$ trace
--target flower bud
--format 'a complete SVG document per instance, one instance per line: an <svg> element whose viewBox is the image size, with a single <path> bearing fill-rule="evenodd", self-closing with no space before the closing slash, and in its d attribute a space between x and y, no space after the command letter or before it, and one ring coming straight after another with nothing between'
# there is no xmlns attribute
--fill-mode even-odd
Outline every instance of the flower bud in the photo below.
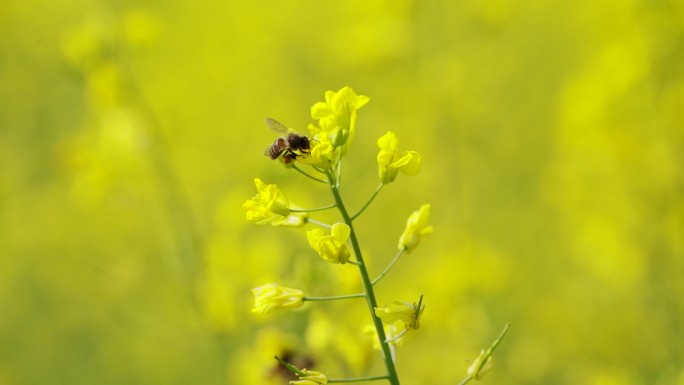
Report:
<svg viewBox="0 0 684 385"><path fill-rule="evenodd" d="M301 371L303 374L297 374L300 380L294 381L290 381L289 384L294 385L312 385L327 384L328 381L327 376L319 372L312 371L310 370L304 369Z"/></svg>
<svg viewBox="0 0 684 385"><path fill-rule="evenodd" d="M279 286L274 283L270 283L251 290L255 298L255 304L252 313L261 314L265 314L274 309L281 308L297 308L303 306L303 291Z"/></svg>
<svg viewBox="0 0 684 385"><path fill-rule="evenodd" d="M482 349L480 354L475 360L472 365L468 368L467 373L471 378L478 380L484 377L491 369L493 365L492 355L486 355L485 351Z"/></svg>
<svg viewBox="0 0 684 385"><path fill-rule="evenodd" d="M433 232L433 227L429 225L428 226L430 205L425 203L418 211L414 211L408 219L405 229L400 238L398 245L399 250L406 249L407 252L410 252L417 247L423 236Z"/></svg>

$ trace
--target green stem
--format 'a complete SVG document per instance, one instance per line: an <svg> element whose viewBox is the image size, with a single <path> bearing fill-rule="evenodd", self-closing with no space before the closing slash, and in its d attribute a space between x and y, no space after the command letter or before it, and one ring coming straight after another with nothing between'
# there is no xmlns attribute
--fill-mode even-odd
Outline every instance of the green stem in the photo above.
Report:
<svg viewBox="0 0 684 385"><path fill-rule="evenodd" d="M275 359L282 365L293 373L299 376L305 376L305 373L300 370L295 366L283 360L279 357L278 356L274 356Z"/></svg>
<svg viewBox="0 0 684 385"><path fill-rule="evenodd" d="M504 328L498 337L486 351L479 357L480 361L478 368L477 366L471 373L471 369L467 370L470 374L457 385L464 385L468 382L473 378L479 378L480 372L487 363L490 358L496 349L503 339L507 332L511 324L505 324Z"/></svg>
<svg viewBox="0 0 684 385"><path fill-rule="evenodd" d="M335 171L336 173L336 188L337 186L338 190L341 182L342 164L343 163L338 161L337 164Z"/></svg>
<svg viewBox="0 0 684 385"><path fill-rule="evenodd" d="M292 165L293 169L294 169L303 175L311 179L321 183L327 183L325 180L315 177L311 175L297 167L296 163Z"/></svg>
<svg viewBox="0 0 684 385"><path fill-rule="evenodd" d="M360 378L340 379L330 379L329 378L328 383L338 383L355 382L370 381L383 380L388 379L388 376L384 375L385 376L373 376Z"/></svg>
<svg viewBox="0 0 684 385"><path fill-rule="evenodd" d="M345 295L333 296L329 296L315 297L307 296L303 297L303 301L321 301L332 300L345 299L356 298L365 297L365 293L360 293L356 294Z"/></svg>
<svg viewBox="0 0 684 385"><path fill-rule="evenodd" d="M321 222L308 218L306 218L306 223L310 223L324 228L331 229L332 227L332 226L325 223Z"/></svg>
<svg viewBox="0 0 684 385"><path fill-rule="evenodd" d="M379 280L385 276L403 254L406 249L407 248L402 248L395 256L394 258L382 272L372 281L372 285L375 285Z"/></svg>
<svg viewBox="0 0 684 385"><path fill-rule="evenodd" d="M478 372L483 368L489 358L494 352L503 339L507 332L510 327L510 324L505 324L504 328L498 337L487 350L484 355L481 363L480 366L477 371Z"/></svg>
<svg viewBox="0 0 684 385"><path fill-rule="evenodd" d="M332 204L330 205L317 208L309 209L290 209L291 212L300 213L312 212L321 211L329 209L336 207L336 204Z"/></svg>
<svg viewBox="0 0 684 385"><path fill-rule="evenodd" d="M350 239L356 258L359 263L358 267L362 281L370 314L374 324L382 351L387 373L387 378L391 385L399 385L400 383L393 360L389 344L386 341L386 337L382 322L379 318L375 316L375 310L377 303L370 278L368 272L364 263L358 239L353 227L352 221L347 211L341 196L339 190L335 177L331 172L327 172L326 175L330 185L331 190L344 221L350 227Z"/></svg>
<svg viewBox="0 0 684 385"><path fill-rule="evenodd" d="M351 218L352 221L356 219L359 215L363 213L365 210L372 202L378 194L384 185L384 184L380 183L380 184L376 189L369 199L361 209L353 216Z"/></svg>
<svg viewBox="0 0 684 385"><path fill-rule="evenodd" d="M311 167L320 173L325 174L326 174L326 170L319 167L313 166ZM327 183L325 180L324 183Z"/></svg>
<svg viewBox="0 0 684 385"><path fill-rule="evenodd" d="M386 341L388 343L395 341L399 339L405 335L408 331L408 329L404 329L403 331L394 337Z"/></svg>

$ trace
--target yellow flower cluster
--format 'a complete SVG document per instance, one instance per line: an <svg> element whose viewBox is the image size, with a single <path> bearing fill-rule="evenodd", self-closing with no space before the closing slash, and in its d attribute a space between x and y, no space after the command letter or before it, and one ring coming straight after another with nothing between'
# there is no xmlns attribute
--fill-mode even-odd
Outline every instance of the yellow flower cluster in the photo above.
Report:
<svg viewBox="0 0 684 385"><path fill-rule="evenodd" d="M344 87L338 91L327 91L325 94L325 102L319 102L313 105L311 109L311 114L312 118L318 120L318 126L310 125L309 128L312 133L317 139L326 136L330 137L332 145L336 148L342 146L342 154L346 153L351 142L355 134L355 128L357 116L357 110L367 104L369 100L368 96L358 95L349 87Z"/></svg>
<svg viewBox="0 0 684 385"><path fill-rule="evenodd" d="M350 87L344 87L338 91L326 91L325 101L314 104L310 115L318 122L309 126L311 137L305 137L271 119L266 119L269 126L283 135L274 142L266 153L273 159L281 158L283 164L294 169L309 178L328 185L335 200L334 204L313 209L301 209L293 208L280 190L275 185L263 183L258 177L254 181L258 194L243 204L247 220L252 223L282 226L302 226L309 223L319 226L308 231L306 235L309 246L324 260L336 264L357 264L366 289L364 293L326 297L304 296L302 291L271 284L252 289L256 301L252 313L263 314L279 308L300 308L304 301L317 301L348 298L365 297L371 307L374 324L366 330L374 336L374 346L382 350L389 374L368 379L388 379L393 383L399 383L393 366L394 350L401 342L402 336L411 330L419 330L421 317L425 307L422 302L422 295L417 303L394 301L384 307L378 307L372 288L377 281L384 276L404 252L410 252L417 247L423 237L434 230L429 224L429 213L430 205L426 204L410 215L398 243L399 251L395 258L375 280L371 280L365 266L356 235L352 227L353 222L375 198L383 186L394 181L400 172L406 175L415 175L420 171L421 155L415 151L403 151L399 149L399 140L393 132L389 131L377 140L379 151L377 159L380 184L365 205L354 215L349 215L340 193L340 163L354 138L358 110L368 103L368 97L356 94ZM315 385L326 384L330 381L324 374L306 369L301 370L276 356L279 362L299 378L290 385ZM307 213L324 210L337 207L345 221L330 225L309 218ZM350 261L351 253L348 243L352 245L355 252L355 259ZM302 164L313 166L310 170L299 168Z"/></svg>
<svg viewBox="0 0 684 385"><path fill-rule="evenodd" d="M344 87L338 91L329 90L325 94L325 101L315 103L311 108L311 117L318 121L318 125L310 124L308 128L311 133L311 138L302 137L294 131L283 126L279 123L271 119L267 119L267 123L273 129L285 133L288 139L283 138L279 140L277 147L281 154L287 154L292 155L285 160L284 155L276 157L287 167L295 167L294 161L312 166L320 170L333 168L339 162L341 155L345 154L354 136L358 109L368 103L369 97L362 95L358 95L349 87ZM298 140L296 144L289 141L293 138L304 139L304 143ZM267 152L267 154L272 156L276 153Z"/></svg>

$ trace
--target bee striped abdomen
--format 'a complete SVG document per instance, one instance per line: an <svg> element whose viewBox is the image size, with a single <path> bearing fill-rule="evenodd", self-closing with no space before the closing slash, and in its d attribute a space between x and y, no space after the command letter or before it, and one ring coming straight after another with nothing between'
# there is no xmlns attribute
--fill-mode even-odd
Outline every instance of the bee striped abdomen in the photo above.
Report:
<svg viewBox="0 0 684 385"><path fill-rule="evenodd" d="M289 163L294 160L303 153L310 153L310 140L307 136L300 135L293 131L288 129L274 119L267 118L266 123L272 130L286 135L278 138L276 140L264 153L274 160L278 158L282 155L284 163Z"/></svg>
<svg viewBox="0 0 684 385"><path fill-rule="evenodd" d="M280 137L269 147L268 152L269 155L271 159L276 159L288 148L288 144L285 138Z"/></svg>

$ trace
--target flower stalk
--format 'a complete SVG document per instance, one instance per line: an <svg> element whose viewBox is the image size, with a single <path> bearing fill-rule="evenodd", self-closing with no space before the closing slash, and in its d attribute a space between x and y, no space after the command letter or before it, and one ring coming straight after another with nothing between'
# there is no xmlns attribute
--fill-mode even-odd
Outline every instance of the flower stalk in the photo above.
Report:
<svg viewBox="0 0 684 385"><path fill-rule="evenodd" d="M375 316L375 309L377 306L377 302L370 277L364 263L358 239L353 227L352 220L347 211L340 193L334 173L326 172L328 179L330 188L344 222L350 229L350 239L358 266L367 302L383 355L387 372L387 378L391 385L398 385L400 384L395 365L392 357L393 355L390 349L390 345L386 342L386 338L382 322L379 318Z"/></svg>
<svg viewBox="0 0 684 385"><path fill-rule="evenodd" d="M362 214L365 210L374 200L384 185L383 183L380 183L369 199L364 205L356 214L351 217L351 221L355 220L356 218Z"/></svg>
<svg viewBox="0 0 684 385"><path fill-rule="evenodd" d="M479 380L491 370L493 364L492 355L505 336L511 324L506 324L498 337L487 350L483 350L467 370L467 376L457 385L466 385L471 379Z"/></svg>
<svg viewBox="0 0 684 385"><path fill-rule="evenodd" d="M290 212L299 213L304 213L322 211L330 209L336 207L336 204L332 204L326 206L310 209L296 209L292 208L291 207Z"/></svg>
<svg viewBox="0 0 684 385"><path fill-rule="evenodd" d="M372 285L374 285L378 282L389 272L406 250L407 249L403 248L398 251L398 252L393 259L381 273L372 281Z"/></svg>
<svg viewBox="0 0 684 385"><path fill-rule="evenodd" d="M329 378L328 383L342 383L361 382L372 381L385 380L389 378L385 375L381 375L383 376L373 376L356 378L342 379L330 379Z"/></svg>
<svg viewBox="0 0 684 385"><path fill-rule="evenodd" d="M298 368L276 356L277 360L297 377L289 385L316 385L371 381L386 381L391 385L400 385L395 362L396 350L403 342L402 337L409 331L420 329L420 320L425 307L422 294L417 302L395 300L379 308L373 286L389 273L402 255L413 252L425 236L433 232L433 227L429 224L430 204L424 204L410 215L396 245L398 250L391 261L374 279L370 277L353 223L375 200L385 185L394 182L399 174L414 175L420 171L421 156L417 151L399 149L399 140L393 132L388 132L377 141L379 152L377 157L379 184L361 208L351 216L340 193L343 160L355 135L356 111L368 102L368 97L356 94L351 88L345 87L338 91L325 92L325 102L318 102L311 108L311 116L318 122L309 126L312 137L303 136L271 119L267 119L267 125L281 133L265 155L281 162L288 170L293 169L307 178L328 185L334 199L334 204L309 209L292 207L285 196L276 185L265 183L256 177L254 181L258 194L243 204L247 221L255 224L285 227L302 227L308 224L316 226L306 231L306 239L310 247L326 262L341 265L348 263L357 266L363 289L363 293L327 296L305 296L302 290L284 287L271 283L253 289L255 304L252 313L264 314L276 309L292 309L302 307L304 302L310 302L365 298L372 322L363 331L373 336L373 347L381 351L386 371L384 375L342 379L330 379L323 373L305 368ZM508 325L487 351L483 350L470 367L460 385L464 385L472 379L480 380L492 366L492 354L508 330ZM329 224L310 218L310 214L336 208L342 218L335 223ZM311 168L304 170L302 164Z"/></svg>
<svg viewBox="0 0 684 385"><path fill-rule="evenodd" d="M355 294L344 295L332 296L322 296L318 297L310 296L305 296L303 297L303 301L323 301L338 300L342 299L361 298L366 296L366 294L364 293L359 293Z"/></svg>
<svg viewBox="0 0 684 385"><path fill-rule="evenodd" d="M293 164L292 168L306 177L320 183L327 183L325 180L318 178L308 173L300 168L295 164Z"/></svg>

